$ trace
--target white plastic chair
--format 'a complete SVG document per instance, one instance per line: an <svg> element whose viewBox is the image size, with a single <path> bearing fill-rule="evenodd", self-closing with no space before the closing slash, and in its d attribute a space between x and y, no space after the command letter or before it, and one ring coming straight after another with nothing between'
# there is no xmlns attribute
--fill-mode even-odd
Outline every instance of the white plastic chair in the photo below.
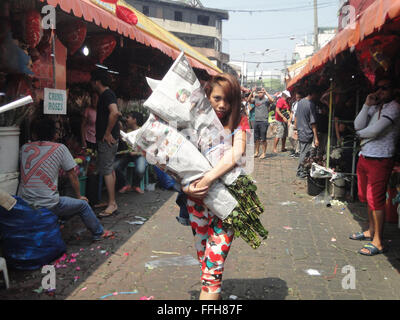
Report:
<svg viewBox="0 0 400 320"><path fill-rule="evenodd" d="M6 287L6 289L9 289L9 281L8 274L7 270L6 261L4 258L0 257L0 271L3 271L4 278Z"/></svg>

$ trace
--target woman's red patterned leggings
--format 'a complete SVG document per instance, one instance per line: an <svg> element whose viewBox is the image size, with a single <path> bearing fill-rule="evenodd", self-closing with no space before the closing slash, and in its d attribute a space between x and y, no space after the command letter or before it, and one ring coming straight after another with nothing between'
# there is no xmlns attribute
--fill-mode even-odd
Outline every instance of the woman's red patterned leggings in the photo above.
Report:
<svg viewBox="0 0 400 320"><path fill-rule="evenodd" d="M220 293L221 291L222 274L224 269L224 263L230 249L234 234L232 230L224 230L221 220L217 217L204 206L196 203L189 199L188 198L187 205L191 225L195 239L195 246L198 258L201 265L201 271L202 290L211 293Z"/></svg>

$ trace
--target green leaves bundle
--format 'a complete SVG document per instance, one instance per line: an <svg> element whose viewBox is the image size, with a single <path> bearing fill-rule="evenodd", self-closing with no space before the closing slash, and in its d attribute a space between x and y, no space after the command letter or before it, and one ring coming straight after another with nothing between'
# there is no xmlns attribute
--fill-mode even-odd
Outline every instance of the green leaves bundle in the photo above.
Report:
<svg viewBox="0 0 400 320"><path fill-rule="evenodd" d="M264 208L259 199L256 193L257 187L253 182L252 178L246 175L241 175L233 184L227 187L238 203L237 207L233 211L223 222L224 227L233 229L234 231L235 237L240 237L253 248L256 249L261 245L261 239L266 239L268 235L268 231L264 227L258 217L264 212Z"/></svg>

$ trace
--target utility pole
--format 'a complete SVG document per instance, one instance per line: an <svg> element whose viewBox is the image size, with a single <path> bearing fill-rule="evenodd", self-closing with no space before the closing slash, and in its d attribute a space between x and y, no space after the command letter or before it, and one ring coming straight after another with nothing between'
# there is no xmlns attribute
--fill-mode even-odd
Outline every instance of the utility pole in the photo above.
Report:
<svg viewBox="0 0 400 320"><path fill-rule="evenodd" d="M318 6L317 0L314 0L314 53L318 51L319 47L318 38L318 10L317 6Z"/></svg>
<svg viewBox="0 0 400 320"><path fill-rule="evenodd" d="M287 64L287 54L285 53L284 68L285 72L284 70L284 75L285 89L286 87L286 83L288 76L287 78L288 73Z"/></svg>

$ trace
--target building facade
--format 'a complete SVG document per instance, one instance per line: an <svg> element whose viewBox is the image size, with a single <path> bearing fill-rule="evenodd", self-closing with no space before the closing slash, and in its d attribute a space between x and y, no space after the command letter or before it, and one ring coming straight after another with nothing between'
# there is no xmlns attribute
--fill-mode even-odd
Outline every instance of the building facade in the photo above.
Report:
<svg viewBox="0 0 400 320"><path fill-rule="evenodd" d="M226 72L235 72L228 64L229 60L229 55L222 52L222 21L229 19L228 12L223 10L207 8L204 7L199 0L182 0L178 1L166 0L127 0L127 2L150 18L159 25L175 35L193 47L217 65L222 70Z"/></svg>

